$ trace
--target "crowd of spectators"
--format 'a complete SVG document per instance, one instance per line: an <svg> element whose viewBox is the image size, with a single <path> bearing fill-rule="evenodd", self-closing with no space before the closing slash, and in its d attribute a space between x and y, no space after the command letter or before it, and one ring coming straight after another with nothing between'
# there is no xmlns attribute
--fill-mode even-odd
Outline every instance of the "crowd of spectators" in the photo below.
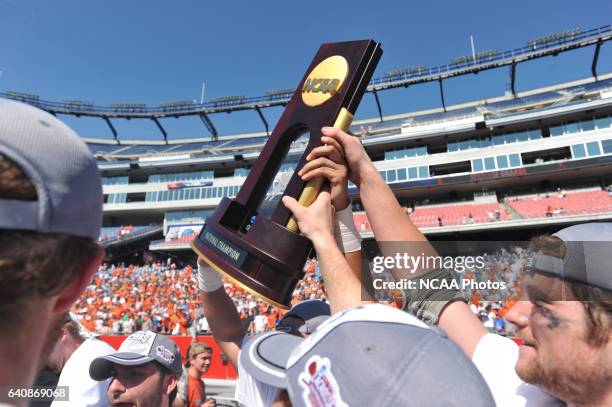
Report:
<svg viewBox="0 0 612 407"><path fill-rule="evenodd" d="M195 278L196 272L192 266L178 268L171 261L151 263L143 266L102 264L93 280L73 309L87 329L100 335L126 335L139 330L149 330L166 334L181 335L209 334L209 326L203 315ZM499 314L503 315L521 295L521 282L524 277L523 269L527 260L525 251L517 250L502 250L493 254L485 254L485 267L481 269L468 269L456 278L472 279L476 281L489 281L506 282L507 289L476 290L466 289L466 295L471 298L472 309L485 324L492 325ZM246 331L251 335L274 330L284 311L261 300L228 280L224 280L225 289L234 302ZM316 260L309 260L305 267L305 276L295 288L292 304L308 299L326 299ZM401 295L397 292L378 291L377 300L395 307L401 307ZM491 306L492 310L484 315L486 306ZM390 275L382 277L390 280ZM491 317L491 312L495 314L495 318Z"/></svg>
<svg viewBox="0 0 612 407"><path fill-rule="evenodd" d="M468 289L466 294L471 297L470 308L473 313L477 315L489 332L505 335L513 335L512 324L506 323L505 316L508 310L519 300L525 297L524 289L525 269L530 261L528 252L519 248L511 250L502 249L494 254L484 254L485 267L480 270L474 269L467 271L464 278L473 279L481 282L488 281L492 282L505 283L506 289L480 289L476 290Z"/></svg>
<svg viewBox="0 0 612 407"><path fill-rule="evenodd" d="M166 334L181 335L192 335L208 333L209 329L207 321L203 316L195 277L197 273L191 265L180 269L172 262L155 262L143 266L119 264L102 264L92 282L86 289L83 295L73 308L73 312L80 317L82 323L89 331L103 335L126 335L139 330L149 330ZM235 303L245 328L252 334L272 330L285 311L266 303L226 279L225 288ZM295 288L292 304L307 299L325 299L316 261L309 261L305 268L305 276Z"/></svg>

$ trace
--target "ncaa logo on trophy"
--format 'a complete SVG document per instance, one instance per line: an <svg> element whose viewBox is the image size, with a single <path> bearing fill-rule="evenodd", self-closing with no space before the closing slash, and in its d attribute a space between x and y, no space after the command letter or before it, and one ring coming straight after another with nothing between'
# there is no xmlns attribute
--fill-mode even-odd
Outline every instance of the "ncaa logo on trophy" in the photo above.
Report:
<svg viewBox="0 0 612 407"><path fill-rule="evenodd" d="M323 61L312 70L305 82L302 88L302 99L305 105L313 107L318 106L326 102L334 96L342 86L348 74L348 64L345 58L339 55L335 55L328 58Z"/></svg>

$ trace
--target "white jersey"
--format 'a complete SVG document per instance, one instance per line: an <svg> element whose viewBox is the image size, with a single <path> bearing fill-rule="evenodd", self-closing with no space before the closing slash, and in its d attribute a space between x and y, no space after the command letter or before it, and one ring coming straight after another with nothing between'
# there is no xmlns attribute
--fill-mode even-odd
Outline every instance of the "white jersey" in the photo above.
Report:
<svg viewBox="0 0 612 407"><path fill-rule="evenodd" d="M79 407L105 407L109 405L107 390L110 383L110 379L102 381L94 381L89 375L89 367L91 363L95 358L116 352L114 348L102 341L97 339L88 339L81 344L68 359L61 372L57 386L69 386L69 401L53 401L50 407L66 407L70 406Z"/></svg>
<svg viewBox="0 0 612 407"><path fill-rule="evenodd" d="M240 356L238 356L238 377L236 382L235 399L242 404L249 407L267 407L271 406L275 399L277 394L280 389L262 382L256 379L243 369L244 368L240 362ZM243 343L243 347L249 339L245 336Z"/></svg>
<svg viewBox="0 0 612 407"><path fill-rule="evenodd" d="M515 367L519 354L518 345L510 339L494 334L486 334L479 342L474 352L472 360L486 381L494 397L497 407L560 407L566 404L545 393L537 387L524 382L516 374Z"/></svg>

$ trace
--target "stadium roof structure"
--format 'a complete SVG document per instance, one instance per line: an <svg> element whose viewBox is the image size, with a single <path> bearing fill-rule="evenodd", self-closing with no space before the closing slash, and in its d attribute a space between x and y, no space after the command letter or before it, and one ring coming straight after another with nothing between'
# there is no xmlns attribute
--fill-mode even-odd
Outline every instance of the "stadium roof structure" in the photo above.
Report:
<svg viewBox="0 0 612 407"><path fill-rule="evenodd" d="M373 78L366 90L374 95L379 114L380 122L384 121L381 104L378 92L385 90L429 82L439 82L442 110L446 111L444 95L443 81L449 78L507 66L510 66L510 90L515 96L516 68L517 64L589 46L595 46L591 67L592 76L597 79L597 67L600 49L603 43L612 39L612 26L607 25L585 31L578 28L527 42L523 47L501 52L491 50L474 55L456 58L449 64L431 68L421 67L417 69L400 69L386 74L380 78ZM154 121L163 136L163 142L168 145L168 134L158 119L173 117L190 116L199 116L205 126L211 134L212 140L218 140L219 134L210 117L211 114L248 110L256 110L269 136L269 125L261 109L286 105L296 89L282 89L267 92L264 96L249 97L241 96L229 96L214 99L208 102L199 104L188 101L165 102L155 107L148 107L144 104L136 103L116 103L109 106L96 106L93 102L70 99L60 102L42 100L39 95L11 91L0 93L0 97L18 100L35 106L53 114L98 117L106 121L114 137L116 144L121 144L117 132L110 119L146 119Z"/></svg>

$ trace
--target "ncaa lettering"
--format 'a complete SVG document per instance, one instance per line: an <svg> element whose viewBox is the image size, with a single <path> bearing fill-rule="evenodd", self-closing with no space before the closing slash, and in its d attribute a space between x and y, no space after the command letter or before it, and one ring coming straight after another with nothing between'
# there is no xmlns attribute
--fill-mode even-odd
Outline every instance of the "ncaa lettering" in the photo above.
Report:
<svg viewBox="0 0 612 407"><path fill-rule="evenodd" d="M314 78L308 78L305 83L302 90L303 93L311 92L316 93L326 93L335 94L338 90L340 83L340 79Z"/></svg>

